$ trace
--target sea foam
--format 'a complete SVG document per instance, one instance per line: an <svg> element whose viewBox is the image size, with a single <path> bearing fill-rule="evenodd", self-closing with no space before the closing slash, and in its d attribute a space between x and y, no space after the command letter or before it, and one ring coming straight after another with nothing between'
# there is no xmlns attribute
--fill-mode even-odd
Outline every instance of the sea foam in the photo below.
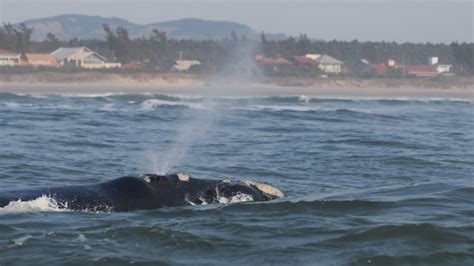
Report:
<svg viewBox="0 0 474 266"><path fill-rule="evenodd" d="M192 109L206 109L202 104L196 103L176 102L172 101L168 101L156 99L151 99L145 101L141 103L141 106L143 110L152 110L158 107L163 106L173 106L184 107Z"/></svg>
<svg viewBox="0 0 474 266"><path fill-rule="evenodd" d="M13 213L41 212L47 211L52 212L67 211L67 205L60 204L55 200L45 195L44 195L36 199L28 201L24 201L20 200L10 202L9 204L4 207L0 208L0 214Z"/></svg>

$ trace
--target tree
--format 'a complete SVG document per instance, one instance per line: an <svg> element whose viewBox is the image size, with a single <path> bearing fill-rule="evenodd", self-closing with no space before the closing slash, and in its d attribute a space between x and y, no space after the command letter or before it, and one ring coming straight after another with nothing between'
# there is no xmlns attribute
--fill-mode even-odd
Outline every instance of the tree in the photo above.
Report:
<svg viewBox="0 0 474 266"><path fill-rule="evenodd" d="M60 47L60 42L57 38L53 33L49 32L46 37L46 39L44 42L45 47L43 48L46 49L48 51L52 51Z"/></svg>
<svg viewBox="0 0 474 266"><path fill-rule="evenodd" d="M265 55L269 54L268 53L268 45L266 37L263 31L261 33L260 39L261 37L261 52Z"/></svg>
<svg viewBox="0 0 474 266"><path fill-rule="evenodd" d="M14 30L16 37L17 43L17 47L16 51L22 54L22 56L26 56L25 55L28 51L30 44L31 40L31 35L33 31L33 28L30 28L25 25L27 24L21 23L18 28L14 29Z"/></svg>
<svg viewBox="0 0 474 266"><path fill-rule="evenodd" d="M17 40L14 26L12 24L3 22L3 27L0 28L0 47L4 49L11 50L16 50L17 48Z"/></svg>
<svg viewBox="0 0 474 266"><path fill-rule="evenodd" d="M129 37L128 31L125 27L121 26L117 28L115 34L112 30L107 24L103 24L103 28L106 35L106 40L109 48L113 51L115 56L120 62L124 63L128 63L132 58L132 43Z"/></svg>

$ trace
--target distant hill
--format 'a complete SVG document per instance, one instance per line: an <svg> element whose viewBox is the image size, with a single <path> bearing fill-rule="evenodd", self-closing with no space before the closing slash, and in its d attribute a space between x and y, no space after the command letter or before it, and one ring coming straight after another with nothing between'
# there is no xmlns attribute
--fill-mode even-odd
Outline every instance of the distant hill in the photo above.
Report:
<svg viewBox="0 0 474 266"><path fill-rule="evenodd" d="M36 40L43 40L49 32L55 34L57 38L64 40L69 40L74 38L83 39L104 39L103 24L107 24L113 28L123 26L127 28L131 37L139 37L144 36L148 37L152 30L155 29L166 32L169 38L202 40L209 39L222 39L230 36L233 31L239 36L244 35L251 39L255 39L259 38L259 33L246 25L227 21L212 21L200 19L185 19L153 23L144 25L133 23L125 19L112 17L108 18L97 16L68 14L58 16L27 20L23 22L28 26L35 28L31 39ZM268 34L267 39L280 39L287 38L285 34Z"/></svg>

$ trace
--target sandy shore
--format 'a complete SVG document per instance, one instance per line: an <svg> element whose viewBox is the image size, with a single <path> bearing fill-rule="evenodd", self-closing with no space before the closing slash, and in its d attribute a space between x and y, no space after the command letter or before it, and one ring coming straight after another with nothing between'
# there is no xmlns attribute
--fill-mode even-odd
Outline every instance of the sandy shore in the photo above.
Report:
<svg viewBox="0 0 474 266"><path fill-rule="evenodd" d="M433 98L451 98L474 99L474 77L455 77L437 80L425 79L408 79L404 80L392 79L374 79L366 80L353 78L335 79L300 78L264 78L252 80L206 76L179 74L130 74L76 73L48 73L16 74L0 74L0 92L27 93L60 93L83 94L106 93L150 93L231 96L278 95L293 95L302 94L310 96L329 97L410 97Z"/></svg>

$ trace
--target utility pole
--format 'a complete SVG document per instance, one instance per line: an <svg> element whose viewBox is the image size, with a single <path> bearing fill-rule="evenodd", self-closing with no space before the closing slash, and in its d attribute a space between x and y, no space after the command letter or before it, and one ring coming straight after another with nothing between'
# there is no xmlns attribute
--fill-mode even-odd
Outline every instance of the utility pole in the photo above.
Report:
<svg viewBox="0 0 474 266"><path fill-rule="evenodd" d="M182 61L182 57L184 52L183 51L179 51L177 52L179 55L179 60Z"/></svg>
<svg viewBox="0 0 474 266"><path fill-rule="evenodd" d="M405 79L405 56L403 51L402 54L402 78Z"/></svg>

